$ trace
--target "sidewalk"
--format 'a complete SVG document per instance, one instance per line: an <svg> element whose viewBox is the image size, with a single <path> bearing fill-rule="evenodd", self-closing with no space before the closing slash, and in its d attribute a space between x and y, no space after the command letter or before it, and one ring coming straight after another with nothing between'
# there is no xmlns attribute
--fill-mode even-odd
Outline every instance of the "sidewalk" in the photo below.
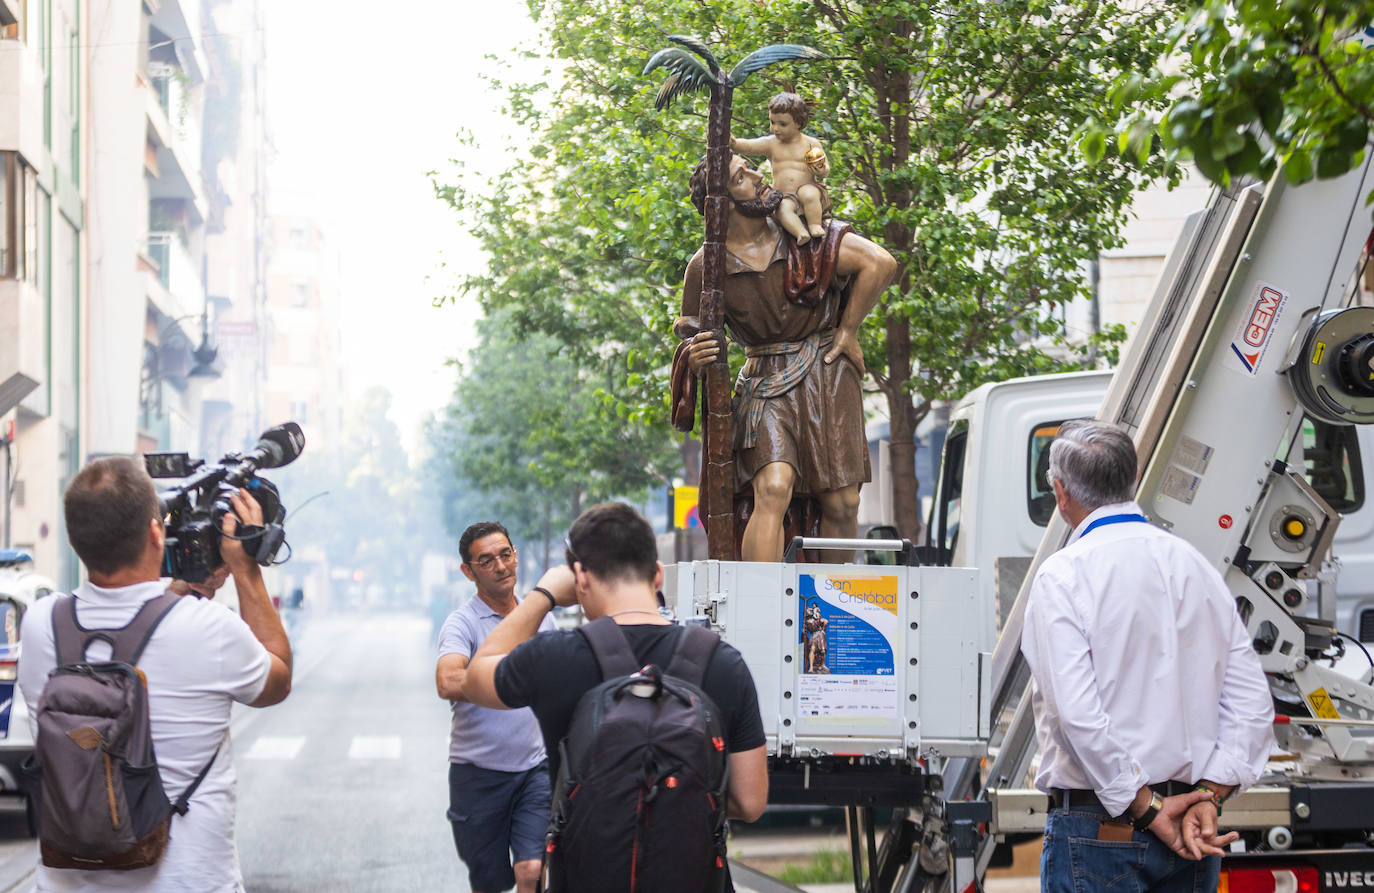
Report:
<svg viewBox="0 0 1374 893"><path fill-rule="evenodd" d="M848 839L841 829L820 829L752 830L732 837L729 844L731 863L740 863L769 875L775 875L787 864L805 864L822 851L848 853ZM1026 857L1032 855L1028 852L1017 861L1020 876L1006 876L1004 871L983 881L986 893L1038 893L1040 885L1034 862ZM796 888L811 893L853 893L853 882L839 883L803 884ZM736 878L735 886L738 893L773 893L772 890L754 890Z"/></svg>

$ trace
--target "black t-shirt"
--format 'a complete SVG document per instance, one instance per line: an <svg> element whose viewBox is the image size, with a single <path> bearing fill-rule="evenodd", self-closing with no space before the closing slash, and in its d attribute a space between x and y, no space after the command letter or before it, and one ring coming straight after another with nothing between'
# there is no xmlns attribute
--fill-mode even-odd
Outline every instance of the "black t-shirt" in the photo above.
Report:
<svg viewBox="0 0 1374 893"><path fill-rule="evenodd" d="M521 644L498 664L495 675L495 690L503 703L512 708L530 706L539 722L549 759L551 776L557 779L559 745L567 732L574 710L583 694L603 681L587 638L574 630L540 634ZM700 687L712 699L723 718L728 752L748 751L766 744L754 683L739 651L722 641L713 653ZM639 664L656 664L666 671L684 628L673 625L621 625Z"/></svg>

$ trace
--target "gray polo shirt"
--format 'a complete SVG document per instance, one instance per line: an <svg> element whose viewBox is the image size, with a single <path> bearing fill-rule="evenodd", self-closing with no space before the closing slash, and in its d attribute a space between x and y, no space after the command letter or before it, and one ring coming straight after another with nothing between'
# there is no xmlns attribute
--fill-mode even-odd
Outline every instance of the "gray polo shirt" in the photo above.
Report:
<svg viewBox="0 0 1374 893"><path fill-rule="evenodd" d="M545 756L541 733L531 709L494 710L463 702L452 702L450 762L469 764L486 769L504 771L525 771L539 764ZM475 594L470 600L449 615L439 635L438 655L459 654L470 659L480 645L504 617ZM553 631L555 627L551 615L546 615L540 626L540 632Z"/></svg>

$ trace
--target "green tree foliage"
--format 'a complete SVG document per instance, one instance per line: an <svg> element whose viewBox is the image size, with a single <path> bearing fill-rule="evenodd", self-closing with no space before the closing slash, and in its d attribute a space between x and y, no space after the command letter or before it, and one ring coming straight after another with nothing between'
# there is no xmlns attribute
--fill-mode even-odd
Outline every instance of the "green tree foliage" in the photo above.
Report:
<svg viewBox="0 0 1374 893"><path fill-rule="evenodd" d="M1150 151L1157 123L1158 143L1170 163L1193 161L1208 178L1224 186L1242 175L1268 180L1280 168L1290 183L1340 176L1364 160L1374 116L1374 31L1373 0L1251 0L1194 2L1169 33L1170 53L1148 74L1123 78L1113 93L1114 106L1123 112L1119 139L1143 154ZM1180 83L1188 85L1160 120L1137 106L1139 99L1179 90Z"/></svg>
<svg viewBox="0 0 1374 893"><path fill-rule="evenodd" d="M465 362L453 397L441 417L429 427L436 463L432 477L447 478L449 491L463 494L460 501L445 509L445 523L453 538L477 520L500 520L519 541L538 544L538 558L546 566L564 532L583 506L614 498L639 498L653 486L662 486L677 461L672 441L654 428L625 424L625 405L606 398L608 386L623 386L626 373L614 359L589 358L574 352L552 334L517 330L508 311L499 311L479 324L481 340Z"/></svg>
<svg viewBox="0 0 1374 893"><path fill-rule="evenodd" d="M499 80L514 124L534 135L533 157L507 170L487 193L463 176L435 187L469 223L492 258L487 272L464 284L488 309L509 308L516 330L545 332L588 361L615 354L626 372L606 385L626 421L667 431L665 379L685 262L701 243L702 222L685 198L687 177L703 151L707 98L687 97L662 114L650 110L662 78L639 75L646 61L673 34L700 35L723 60L768 43L800 43L824 51L829 61L780 65L757 74L734 94L734 134L751 137L766 131L768 97L794 87L812 102L811 131L828 149L835 214L892 251L902 265L900 279L865 326L865 355L890 416L899 525L910 534L918 528L913 460L915 427L936 399L950 399L989 379L1083 366L1124 336L1119 329L1099 335L1064 331L1062 307L1089 292L1085 263L1117 243L1131 193L1158 170L1135 167L1105 145L1086 159L1077 143L1088 122L1107 115L1106 91L1118 75L1147 68L1164 48L1164 26L1176 6L1104 1L1064 7L1039 0L915 2L736 0L706 4L669 0L629 4L607 0L531 2L557 64L556 74L536 84Z"/></svg>

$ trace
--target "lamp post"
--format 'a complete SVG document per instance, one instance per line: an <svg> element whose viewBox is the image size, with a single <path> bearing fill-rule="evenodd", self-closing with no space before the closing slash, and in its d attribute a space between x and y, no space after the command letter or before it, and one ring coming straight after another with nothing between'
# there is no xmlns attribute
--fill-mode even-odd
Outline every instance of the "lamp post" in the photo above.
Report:
<svg viewBox="0 0 1374 893"><path fill-rule="evenodd" d="M199 314L189 314L170 320L159 329L156 342L145 341L143 369L140 390L141 428L152 429L154 418L163 416L162 383L173 378L191 380L217 379L223 374L217 366L218 348L209 342L208 307ZM189 370L181 374L170 372L164 368L163 341L173 331L184 344L192 362ZM199 345L193 348L190 340L177 324L197 316L201 318L201 337Z"/></svg>

